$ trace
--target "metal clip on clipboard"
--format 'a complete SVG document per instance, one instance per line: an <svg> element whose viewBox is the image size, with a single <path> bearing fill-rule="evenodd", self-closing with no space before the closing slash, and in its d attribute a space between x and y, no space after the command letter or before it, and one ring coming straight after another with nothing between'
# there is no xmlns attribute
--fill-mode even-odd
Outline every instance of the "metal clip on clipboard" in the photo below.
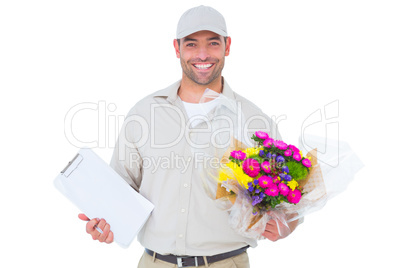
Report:
<svg viewBox="0 0 402 268"><path fill-rule="evenodd" d="M78 153L67 165L61 172L65 177L69 177L72 172L77 168L82 161L83 159L83 157Z"/></svg>

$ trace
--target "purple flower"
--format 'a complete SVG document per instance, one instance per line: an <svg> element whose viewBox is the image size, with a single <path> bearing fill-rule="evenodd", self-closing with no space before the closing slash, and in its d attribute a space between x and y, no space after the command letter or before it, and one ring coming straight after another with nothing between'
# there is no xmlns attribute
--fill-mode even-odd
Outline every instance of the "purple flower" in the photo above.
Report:
<svg viewBox="0 0 402 268"><path fill-rule="evenodd" d="M279 176L280 178L286 181L289 181L293 178L291 176L283 173L280 173Z"/></svg>
<svg viewBox="0 0 402 268"><path fill-rule="evenodd" d="M279 162L284 162L285 160L283 156L279 155L276 157L276 161Z"/></svg>
<svg viewBox="0 0 402 268"><path fill-rule="evenodd" d="M261 202L262 202L262 200L264 199L260 198L260 196L252 196L252 206L255 206Z"/></svg>
<svg viewBox="0 0 402 268"><path fill-rule="evenodd" d="M293 178L289 175L285 175L284 178L285 181L291 181L292 179Z"/></svg>
<svg viewBox="0 0 402 268"><path fill-rule="evenodd" d="M259 155L260 157L264 157L265 155L264 151L262 150L260 150Z"/></svg>
<svg viewBox="0 0 402 268"><path fill-rule="evenodd" d="M266 154L267 158L271 158L272 156L273 155L269 152Z"/></svg>
<svg viewBox="0 0 402 268"><path fill-rule="evenodd" d="M242 161L243 160L246 158L246 154L243 152L239 150L240 151L233 151L231 152L231 156L235 159Z"/></svg>
<svg viewBox="0 0 402 268"><path fill-rule="evenodd" d="M254 191L254 187L250 186L248 189L249 192L253 192Z"/></svg>
<svg viewBox="0 0 402 268"><path fill-rule="evenodd" d="M252 205L255 206L256 204L256 202L258 198L257 196L252 196Z"/></svg>
<svg viewBox="0 0 402 268"><path fill-rule="evenodd" d="M258 138L262 139L266 139L270 137L269 136L266 132L260 131L256 131L255 134Z"/></svg>
<svg viewBox="0 0 402 268"><path fill-rule="evenodd" d="M289 169L288 166L283 166L282 169L283 172L289 173Z"/></svg>

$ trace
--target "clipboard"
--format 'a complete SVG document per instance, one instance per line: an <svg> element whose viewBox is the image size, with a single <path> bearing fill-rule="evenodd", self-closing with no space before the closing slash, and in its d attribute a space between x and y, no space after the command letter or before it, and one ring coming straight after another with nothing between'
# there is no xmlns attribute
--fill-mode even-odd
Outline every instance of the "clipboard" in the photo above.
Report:
<svg viewBox="0 0 402 268"><path fill-rule="evenodd" d="M78 153L68 164L54 180L55 187L68 199L78 207L89 218L104 218L109 225L114 235L114 241L120 246L127 249L149 217L154 207L154 205L136 191L104 161L95 153L90 148L82 148Z"/></svg>

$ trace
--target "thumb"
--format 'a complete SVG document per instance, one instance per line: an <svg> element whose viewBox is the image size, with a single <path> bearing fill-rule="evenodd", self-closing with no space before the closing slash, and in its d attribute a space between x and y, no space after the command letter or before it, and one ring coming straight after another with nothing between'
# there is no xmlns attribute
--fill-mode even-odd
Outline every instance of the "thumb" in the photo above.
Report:
<svg viewBox="0 0 402 268"><path fill-rule="evenodd" d="M85 214L81 213L79 215L78 213L78 218L84 221L89 221L90 220Z"/></svg>

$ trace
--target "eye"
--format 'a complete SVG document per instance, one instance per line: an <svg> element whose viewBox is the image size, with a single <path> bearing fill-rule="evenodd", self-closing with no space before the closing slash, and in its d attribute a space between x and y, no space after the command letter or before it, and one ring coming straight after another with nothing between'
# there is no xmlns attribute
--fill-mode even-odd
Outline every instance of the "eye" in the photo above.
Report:
<svg viewBox="0 0 402 268"><path fill-rule="evenodd" d="M187 42L186 47L195 47L195 43L188 43Z"/></svg>
<svg viewBox="0 0 402 268"><path fill-rule="evenodd" d="M218 42L212 42L211 45L214 46L218 46L221 44Z"/></svg>

